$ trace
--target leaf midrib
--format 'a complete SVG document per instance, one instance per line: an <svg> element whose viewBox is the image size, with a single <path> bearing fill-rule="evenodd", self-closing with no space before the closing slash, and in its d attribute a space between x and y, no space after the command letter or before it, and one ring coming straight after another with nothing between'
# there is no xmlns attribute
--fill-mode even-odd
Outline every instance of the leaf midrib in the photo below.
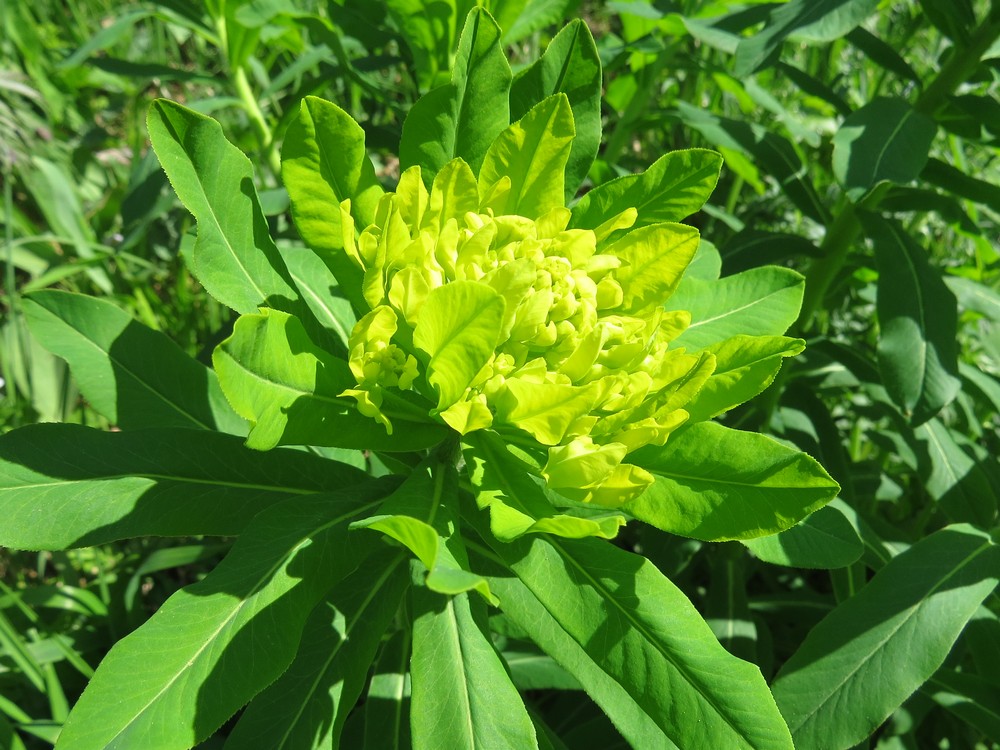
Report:
<svg viewBox="0 0 1000 750"><path fill-rule="evenodd" d="M244 598L235 603L232 611L197 649L187 661L184 669L177 670L176 674L138 710L134 714L131 720L124 724L106 743L108 747L133 725L186 671L202 654L205 650L214 645L214 641L221 631L229 626L233 621L273 577L275 573L293 557L295 553L311 540L311 538L331 527L376 507L382 500L377 500L359 508L355 508L314 528L307 533L303 532L298 542L277 559L267 572L259 577L250 593Z"/></svg>
<svg viewBox="0 0 1000 750"><path fill-rule="evenodd" d="M937 582L917 604L910 608L908 612L890 632L862 659L858 663L838 684L834 686L827 696L810 711L793 727L789 723L789 728L793 733L804 725L824 706L829 702L832 698L872 657L882 646L886 643L923 608L940 588L983 552L991 547L991 543L987 541L969 555Z"/></svg>

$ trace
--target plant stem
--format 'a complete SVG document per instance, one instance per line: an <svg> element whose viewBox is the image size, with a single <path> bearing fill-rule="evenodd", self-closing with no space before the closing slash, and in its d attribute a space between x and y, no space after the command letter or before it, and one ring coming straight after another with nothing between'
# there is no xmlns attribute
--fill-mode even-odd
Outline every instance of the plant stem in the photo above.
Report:
<svg viewBox="0 0 1000 750"><path fill-rule="evenodd" d="M861 227L855 204L845 199L828 229L821 246L822 254L810 266L806 273L806 290L802 308L796 327L800 335L809 329L833 280L843 267L852 244L861 231ZM986 18L972 33L968 45L955 51L914 104L915 110L931 117L946 98L975 71L983 55L1000 35L1000 18Z"/></svg>
<svg viewBox="0 0 1000 750"><path fill-rule="evenodd" d="M233 80L239 97L250 119L261 145L262 151L276 179L280 174L280 163L278 156L273 147L273 135L259 106L257 99L250 86L246 73L246 69L242 66L237 66L233 72Z"/></svg>

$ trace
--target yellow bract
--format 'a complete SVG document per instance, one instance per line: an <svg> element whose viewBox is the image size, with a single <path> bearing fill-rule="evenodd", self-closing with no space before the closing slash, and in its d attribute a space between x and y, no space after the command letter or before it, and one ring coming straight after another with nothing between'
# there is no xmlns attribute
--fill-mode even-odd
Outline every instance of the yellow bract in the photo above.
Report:
<svg viewBox="0 0 1000 750"><path fill-rule="evenodd" d="M456 158L438 173L429 192L415 166L402 174L397 191L382 197L374 223L355 234L348 201L340 208L346 254L364 273L363 292L373 310L359 321L350 339L350 365L359 386L344 393L357 399L361 411L392 427L378 409L383 388L415 389L429 399L428 415L463 434L486 428L521 431L549 450L543 474L551 487L571 498L615 507L640 493L653 479L648 473L626 462L628 453L647 444L661 445L688 417L683 408L712 373L715 358L709 353L690 354L670 344L691 322L686 312L664 312L662 302L674 291L698 244L697 230L668 222L642 227L609 244L611 234L632 227L637 211L625 210L595 230L567 229L572 213L560 205L533 219L494 212L503 206L510 181L502 176L491 186L478 185L470 167Z"/></svg>

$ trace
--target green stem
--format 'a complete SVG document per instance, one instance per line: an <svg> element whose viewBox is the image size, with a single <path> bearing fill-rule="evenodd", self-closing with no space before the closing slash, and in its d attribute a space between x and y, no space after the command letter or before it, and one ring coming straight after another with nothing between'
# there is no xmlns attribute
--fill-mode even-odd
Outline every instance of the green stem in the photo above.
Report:
<svg viewBox="0 0 1000 750"><path fill-rule="evenodd" d="M237 66L233 72L233 79L237 93L250 119L261 145L262 151L276 179L280 173L280 162L277 154L273 147L273 134L270 129L259 106L257 99L250 86L246 73L246 69L242 66Z"/></svg>
<svg viewBox="0 0 1000 750"><path fill-rule="evenodd" d="M812 263L806 274L806 291L802 309L796 327L800 334L809 329L833 280L843 267L853 242L860 233L861 227L855 203L844 201L828 230L821 246L821 256ZM974 30L966 47L957 49L913 105L916 110L926 115L932 115L944 100L976 70L983 55L1000 35L1000 18L987 18ZM876 205L877 199L869 203Z"/></svg>
<svg viewBox="0 0 1000 750"><path fill-rule="evenodd" d="M973 31L967 45L962 49L957 49L929 85L918 98L914 106L917 111L927 115L932 115L950 94L976 71L984 54L1000 36L1000 18L992 19L988 18Z"/></svg>

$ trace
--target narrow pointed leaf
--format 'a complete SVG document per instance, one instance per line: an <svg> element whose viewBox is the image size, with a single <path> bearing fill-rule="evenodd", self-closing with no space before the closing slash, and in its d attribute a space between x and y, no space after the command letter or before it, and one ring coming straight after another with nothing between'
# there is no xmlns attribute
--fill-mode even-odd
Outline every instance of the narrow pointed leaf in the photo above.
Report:
<svg viewBox="0 0 1000 750"><path fill-rule="evenodd" d="M737 335L775 336L783 334L797 318L802 300L805 279L799 274L787 268L767 266L753 269L711 282L695 278L685 278L667 303L667 310L688 310L693 318L691 324L675 341L676 345L695 349L713 345Z"/></svg>
<svg viewBox="0 0 1000 750"><path fill-rule="evenodd" d="M657 480L644 494L623 506L626 512L663 530L708 541L754 538L784 530L832 500L840 488L816 461L806 454L783 445L761 434L733 430L713 422L701 422L674 433L663 447L647 447L630 454L629 460L653 473Z"/></svg>
<svg viewBox="0 0 1000 750"><path fill-rule="evenodd" d="M150 138L159 160L179 197L198 221L198 235L192 254L192 270L211 295L224 304L242 313L254 312L258 306L290 307L298 295L268 230L253 181L253 168L248 158L225 138L218 122L172 102L158 99L150 108L148 119Z"/></svg>
<svg viewBox="0 0 1000 750"><path fill-rule="evenodd" d="M657 159L645 172L638 175L627 175L602 184L585 194L575 206L569 226L573 228L595 229L603 223L631 207L636 208L638 215L632 229L656 223L681 221L700 209L710 196L718 180L723 158L715 152L703 149L690 149L670 152Z"/></svg>
<svg viewBox="0 0 1000 750"><path fill-rule="evenodd" d="M928 493L940 506L949 519L955 522L971 522L982 528L989 528L996 518L999 498L987 468L987 463L995 461L984 449L935 419L931 419L915 430L915 438L926 453L927 460L921 462L921 467L926 473L924 484Z"/></svg>
<svg viewBox="0 0 1000 750"><path fill-rule="evenodd" d="M987 534L963 524L938 531L891 560L859 593L844 602L820 622L782 668L773 685L774 694L798 746L846 749L865 739L939 667L970 618L1000 579L1000 553Z"/></svg>
<svg viewBox="0 0 1000 750"><path fill-rule="evenodd" d="M533 107L548 96L562 92L568 97L576 132L566 167L565 194L567 201L575 194L596 157L601 137L601 106L602 72L600 58L592 35L586 23L575 18L554 37L538 60L519 74L510 88L511 120L519 120Z"/></svg>
<svg viewBox="0 0 1000 750"><path fill-rule="evenodd" d="M409 580L409 569L400 551L386 549L369 557L362 566L334 588L326 599L317 606L307 622L295 660L280 678L251 702L226 742L225 750L255 750L265 746L271 750L310 750L314 748L339 747L342 727L364 687L375 652L398 607Z"/></svg>
<svg viewBox="0 0 1000 750"><path fill-rule="evenodd" d="M23 300L23 309L33 335L49 350L67 361L84 396L92 406L112 423L126 429L146 427L185 427L197 429L216 429L236 434L245 434L247 425L226 402L214 372L185 354L176 344L163 334L145 327L112 303L83 295L47 289Z"/></svg>
<svg viewBox="0 0 1000 750"><path fill-rule="evenodd" d="M849 521L842 512L831 504L816 511L791 528L777 534L745 541L744 543L757 558L770 563L800 568L831 569L846 567L860 558L864 550L863 542Z"/></svg>
<svg viewBox="0 0 1000 750"><path fill-rule="evenodd" d="M401 168L420 165L422 178L429 186L440 169L455 157L462 157L477 173L491 143L509 123L509 94L512 74L500 41L501 31L492 18L484 9L476 7L470 12L461 35L451 83L430 92L415 103L404 122L400 148Z"/></svg>
<svg viewBox="0 0 1000 750"><path fill-rule="evenodd" d="M343 231L339 206L346 198L351 200L351 214L355 221L355 231L359 231L372 222L379 198L383 193L366 153L364 131L347 113L332 103L310 96L301 102L298 116L289 127L282 149L282 177L289 193L295 225L305 243L319 254L330 267L349 294L359 286L361 270L352 264L343 250ZM367 309L359 300L352 300L360 310Z"/></svg>
<svg viewBox="0 0 1000 750"><path fill-rule="evenodd" d="M411 727L414 750L433 750L449 748L529 750L537 747L534 727L519 696L490 640L479 627L473 617L468 593L446 598L419 585L413 588L413 653L411 659Z"/></svg>
<svg viewBox="0 0 1000 750"><path fill-rule="evenodd" d="M595 666L620 685L621 693L598 681L593 696L622 731L651 737L650 721L678 747L792 748L791 739L758 668L727 654L688 599L647 560L595 539L563 540L534 536L492 546L495 554L517 575L530 597L506 575L490 576L491 587L495 585L503 610L589 691L588 673ZM642 716L633 729L627 722ZM549 616L538 617L539 608Z"/></svg>
<svg viewBox="0 0 1000 750"><path fill-rule="evenodd" d="M833 168L835 176L846 189L848 196L855 202L860 201L878 182L887 181L898 184L905 184L917 179L927 162L930 147L936 133L936 126L933 120L913 109L909 103L902 99L881 97L874 99L847 117L834 137Z"/></svg>
<svg viewBox="0 0 1000 750"><path fill-rule="evenodd" d="M408 632L396 631L384 645L375 663L364 705L364 750L407 750L412 747L409 716L410 682L408 669L410 654L410 640Z"/></svg>
<svg viewBox="0 0 1000 750"><path fill-rule="evenodd" d="M926 253L898 223L867 215L863 224L872 237L880 274L877 302L880 330L878 349L879 367L887 392L913 424L919 425L931 418L961 390L957 361L957 313L955 297L944 283L939 272L930 265Z"/></svg>
<svg viewBox="0 0 1000 750"><path fill-rule="evenodd" d="M716 357L716 368L691 402L684 407L689 413L691 422L706 420L748 401L766 389L774 379L781 367L783 359L801 353L804 348L804 341L780 336L748 336L740 335L706 347Z"/></svg>
<svg viewBox="0 0 1000 750"><path fill-rule="evenodd" d="M360 549L348 542L347 522L377 501L380 487L293 498L257 516L222 563L205 579L174 594L145 625L115 645L80 698L60 736L57 747L77 750L145 747L151 750L184 750L203 740L288 667L293 658L308 614L329 589L358 565Z"/></svg>
<svg viewBox="0 0 1000 750"><path fill-rule="evenodd" d="M108 433L70 424L41 424L21 428L0 437L0 514L5 519L0 532L0 545L18 549L54 549L101 544L128 537L146 536L237 535L256 513L292 495L318 492L364 482L366 475L361 470L297 451L282 450L264 454L246 449L238 437L201 430L163 429Z"/></svg>

